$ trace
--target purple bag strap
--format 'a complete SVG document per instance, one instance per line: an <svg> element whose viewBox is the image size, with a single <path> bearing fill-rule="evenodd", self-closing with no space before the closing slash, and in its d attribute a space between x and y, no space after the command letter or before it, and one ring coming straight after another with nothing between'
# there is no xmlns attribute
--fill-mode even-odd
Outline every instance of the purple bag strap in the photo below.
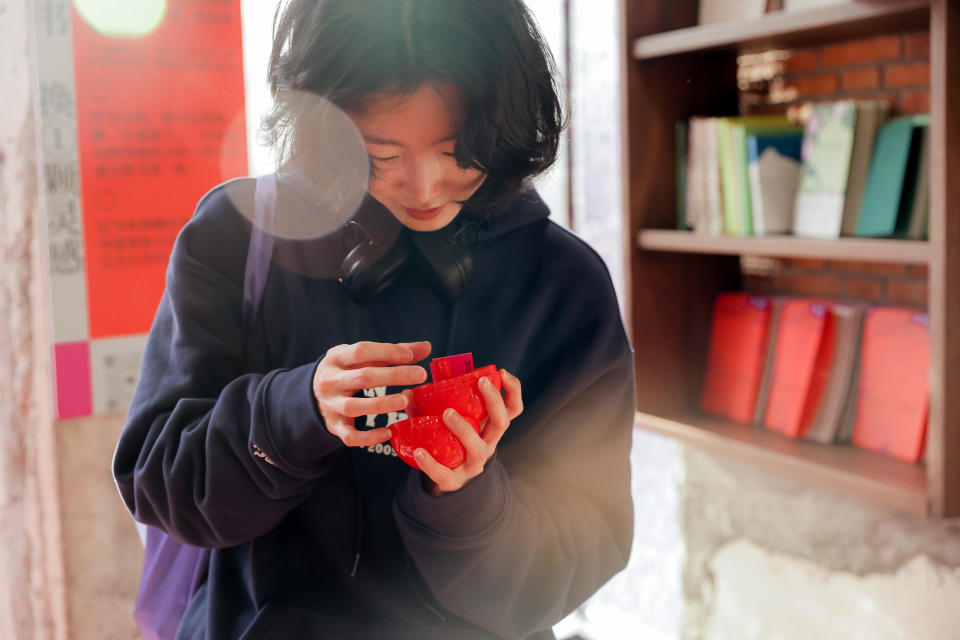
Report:
<svg viewBox="0 0 960 640"><path fill-rule="evenodd" d="M145 640L173 640L187 606L206 575L211 551L182 544L158 529L148 526L147 530L143 570L134 611L134 618ZM244 274L243 319L245 331L252 326L260 307L267 280L275 237L270 232L275 217L277 184L275 174L257 177L254 201L254 217Z"/></svg>
<svg viewBox="0 0 960 640"><path fill-rule="evenodd" d="M273 228L276 210L277 192L277 181L275 173L256 177L253 223L245 268L243 308L243 319L245 330L253 325L260 307L266 285L275 237L269 230Z"/></svg>
<svg viewBox="0 0 960 640"><path fill-rule="evenodd" d="M206 575L210 551L182 544L155 527L147 527L147 535L143 570L133 616L145 640L172 640L175 636L188 603Z"/></svg>

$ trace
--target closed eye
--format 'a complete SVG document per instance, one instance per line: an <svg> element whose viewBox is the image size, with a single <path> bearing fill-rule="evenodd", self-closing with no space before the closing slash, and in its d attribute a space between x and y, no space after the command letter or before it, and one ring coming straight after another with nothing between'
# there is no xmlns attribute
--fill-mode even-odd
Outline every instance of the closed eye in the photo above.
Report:
<svg viewBox="0 0 960 640"><path fill-rule="evenodd" d="M374 160L380 162L387 162L398 159L400 157L395 155L395 156L384 157L372 156L370 157Z"/></svg>

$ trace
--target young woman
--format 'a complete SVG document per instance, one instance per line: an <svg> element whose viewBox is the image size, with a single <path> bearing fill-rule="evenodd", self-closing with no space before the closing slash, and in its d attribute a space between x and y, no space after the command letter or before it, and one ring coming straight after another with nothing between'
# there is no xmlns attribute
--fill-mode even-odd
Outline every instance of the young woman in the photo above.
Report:
<svg viewBox="0 0 960 640"><path fill-rule="evenodd" d="M207 574L188 605L177 638L383 638L396 639L553 638L551 628L626 564L633 530L628 461L633 413L633 358L607 271L593 250L549 220L547 207L526 182L553 163L562 125L550 55L521 0L291 0L277 19L269 76L277 107L267 124L289 153L310 136L286 94L296 91L323 97L346 112L362 137L371 161L367 202L358 213L368 230L391 223L402 228L394 245L402 256L360 293L341 277L293 267L311 259L354 266L349 245L340 256L332 245L277 241L258 312L250 327L244 327L244 275L252 227L236 203L250 197L250 183L223 185L206 196L177 239L135 394L113 463L120 492L135 518L192 545L213 549ZM476 363L501 366L503 392L480 385L490 418L479 436L456 411L442 418L466 450L466 462L450 470L421 449L415 471L390 450L390 426L410 403L409 387L425 382L428 358L472 351ZM438 236L455 256L432 254ZM460 282L436 276L452 263Z"/></svg>

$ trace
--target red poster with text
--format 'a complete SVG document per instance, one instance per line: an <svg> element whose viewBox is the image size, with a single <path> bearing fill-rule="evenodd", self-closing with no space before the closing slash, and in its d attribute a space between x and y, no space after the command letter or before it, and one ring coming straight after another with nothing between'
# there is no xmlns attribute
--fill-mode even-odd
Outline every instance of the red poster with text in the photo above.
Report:
<svg viewBox="0 0 960 640"><path fill-rule="evenodd" d="M168 0L155 25L145 33L116 35L98 29L94 21L72 8L77 120L91 338L147 333L163 290L166 266L176 234L192 214L199 198L216 184L247 173L240 0Z"/></svg>

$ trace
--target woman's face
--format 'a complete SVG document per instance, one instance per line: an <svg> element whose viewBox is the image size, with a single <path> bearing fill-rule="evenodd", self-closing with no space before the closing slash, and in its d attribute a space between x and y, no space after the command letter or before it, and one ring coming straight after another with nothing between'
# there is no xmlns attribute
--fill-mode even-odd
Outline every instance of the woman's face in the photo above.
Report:
<svg viewBox="0 0 960 640"><path fill-rule="evenodd" d="M461 169L453 156L462 108L458 93L450 87L442 86L437 89L429 85L423 85L415 92L406 96L378 95L365 102L362 109L348 110L348 114L360 131L374 167L369 188L370 194L387 208L404 225L415 231L433 231L443 228L457 216L461 209L459 202L467 200L483 182L486 174L476 169Z"/></svg>

